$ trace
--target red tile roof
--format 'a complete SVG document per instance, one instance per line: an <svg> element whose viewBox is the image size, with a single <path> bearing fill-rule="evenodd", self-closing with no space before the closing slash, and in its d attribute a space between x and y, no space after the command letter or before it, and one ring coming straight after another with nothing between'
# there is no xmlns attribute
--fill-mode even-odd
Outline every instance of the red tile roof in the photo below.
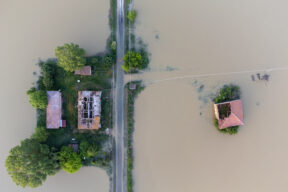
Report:
<svg viewBox="0 0 288 192"><path fill-rule="evenodd" d="M220 129L224 129L230 127L242 125L244 125L243 109L241 100L233 100L235 101L226 102L222 103L214 104L215 115L218 121L219 130ZM218 105L228 104L229 102L231 109L231 114L227 117L223 119L220 119L219 117Z"/></svg>
<svg viewBox="0 0 288 192"><path fill-rule="evenodd" d="M49 129L56 129L60 128L61 119L62 113L62 102L61 93L58 91L47 91L48 103L46 110L46 127Z"/></svg>
<svg viewBox="0 0 288 192"><path fill-rule="evenodd" d="M75 73L73 74L78 75L89 76L93 73L91 71L91 66L84 66L83 68L79 70L75 70Z"/></svg>

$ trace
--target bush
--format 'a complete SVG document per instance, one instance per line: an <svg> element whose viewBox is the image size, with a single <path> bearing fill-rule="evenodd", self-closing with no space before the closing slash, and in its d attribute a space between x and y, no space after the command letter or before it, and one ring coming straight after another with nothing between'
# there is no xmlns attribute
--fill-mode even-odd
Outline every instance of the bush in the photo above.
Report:
<svg viewBox="0 0 288 192"><path fill-rule="evenodd" d="M221 87L219 94L214 98L214 102L217 103L227 102L228 101L240 99L240 87L235 85L225 85L225 87L224 85L222 89Z"/></svg>
<svg viewBox="0 0 288 192"><path fill-rule="evenodd" d="M26 93L29 97L29 101L32 106L32 107L40 109L45 109L47 107L48 101L47 96L45 91L39 90L38 91L34 88L29 89Z"/></svg>
<svg viewBox="0 0 288 192"><path fill-rule="evenodd" d="M128 11L127 17L130 22L133 23L134 23L135 20L137 16L137 11L135 10L130 10L132 11Z"/></svg>
<svg viewBox="0 0 288 192"><path fill-rule="evenodd" d="M86 141L82 141L80 144L79 148L80 154L80 155L83 159L84 157L87 158L95 157L100 151L100 146L95 144L95 143L90 144Z"/></svg>
<svg viewBox="0 0 288 192"><path fill-rule="evenodd" d="M82 166L81 160L80 156L76 153L74 152L72 148L67 146L63 146L60 151L58 157L60 164L61 168L65 171L69 173L74 173L78 171Z"/></svg>

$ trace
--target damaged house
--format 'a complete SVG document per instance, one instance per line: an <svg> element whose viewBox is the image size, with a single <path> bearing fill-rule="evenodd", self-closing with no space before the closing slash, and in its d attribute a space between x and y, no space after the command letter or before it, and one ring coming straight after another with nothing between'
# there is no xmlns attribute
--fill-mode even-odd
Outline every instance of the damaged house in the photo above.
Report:
<svg viewBox="0 0 288 192"><path fill-rule="evenodd" d="M78 129L83 130L97 130L102 127L101 126L100 122L101 112L101 96L102 92L100 91L79 91L78 94Z"/></svg>

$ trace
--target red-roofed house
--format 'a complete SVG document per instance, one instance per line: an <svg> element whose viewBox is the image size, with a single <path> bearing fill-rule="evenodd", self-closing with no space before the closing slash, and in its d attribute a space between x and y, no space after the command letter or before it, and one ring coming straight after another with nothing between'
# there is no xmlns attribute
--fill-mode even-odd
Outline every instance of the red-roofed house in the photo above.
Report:
<svg viewBox="0 0 288 192"><path fill-rule="evenodd" d="M65 127L66 125L66 121L64 120L62 120L62 103L61 92L57 91L47 91L48 103L46 110L46 127L49 129L57 129L61 127Z"/></svg>
<svg viewBox="0 0 288 192"><path fill-rule="evenodd" d="M242 102L241 100L236 100L232 101L214 104L215 115L218 122L219 129L224 129L230 127L242 125L244 125L243 111ZM221 109L224 109L228 115L228 118L227 115L220 114Z"/></svg>

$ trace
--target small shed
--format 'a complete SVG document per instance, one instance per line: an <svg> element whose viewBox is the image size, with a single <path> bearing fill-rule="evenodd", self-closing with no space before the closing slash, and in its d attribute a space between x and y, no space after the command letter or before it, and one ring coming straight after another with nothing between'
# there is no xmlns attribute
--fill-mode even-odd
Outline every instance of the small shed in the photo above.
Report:
<svg viewBox="0 0 288 192"><path fill-rule="evenodd" d="M129 86L130 91L131 90L135 90L136 88L136 84L134 83L130 83Z"/></svg>
<svg viewBox="0 0 288 192"><path fill-rule="evenodd" d="M84 66L83 68L79 70L75 70L75 73L73 74L78 75L87 76L91 76L92 73L91 66Z"/></svg>

